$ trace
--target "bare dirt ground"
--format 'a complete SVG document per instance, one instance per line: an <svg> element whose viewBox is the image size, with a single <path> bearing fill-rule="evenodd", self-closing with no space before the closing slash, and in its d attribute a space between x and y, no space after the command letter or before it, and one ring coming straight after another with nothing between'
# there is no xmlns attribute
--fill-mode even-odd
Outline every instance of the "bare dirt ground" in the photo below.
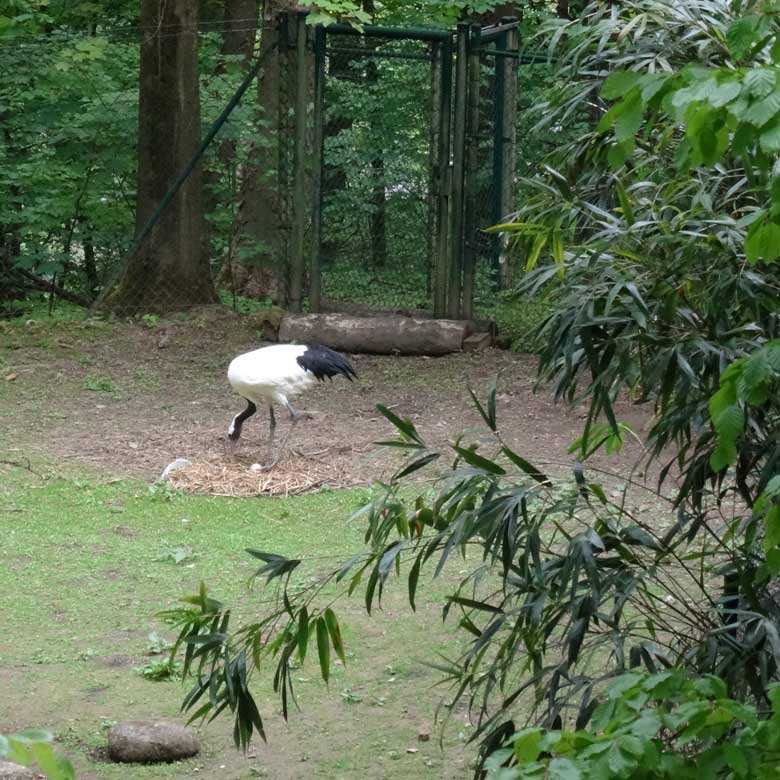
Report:
<svg viewBox="0 0 780 780"><path fill-rule="evenodd" d="M184 321L141 323L76 322L53 324L36 320L23 328L0 326L1 373L16 379L0 382L0 441L8 452L38 453L54 459L90 465L115 476L153 479L175 458L182 457L198 463L227 464L244 469L267 460L268 416L264 409L246 423L237 449L232 451L225 436L230 419L245 405L227 385L226 368L233 356L263 344L254 320L223 310L207 310ZM567 448L581 430L584 411L553 402L549 389L535 390L536 360L533 356L492 350L439 358L355 355L352 359L360 379L355 384L340 380L318 386L296 404L316 415L299 426L289 441L294 450L334 468L342 484L360 483L386 475L393 453L374 443L395 434L391 426L375 409L380 402L397 414L412 419L430 446L441 446L465 432L467 440L476 441L486 432L467 392L470 385L482 399L491 380L498 380L497 410L502 437L530 461L573 463ZM620 416L640 431L648 418L645 409L625 404ZM279 439L285 434L286 415L280 415ZM632 461L630 444L620 461Z"/></svg>

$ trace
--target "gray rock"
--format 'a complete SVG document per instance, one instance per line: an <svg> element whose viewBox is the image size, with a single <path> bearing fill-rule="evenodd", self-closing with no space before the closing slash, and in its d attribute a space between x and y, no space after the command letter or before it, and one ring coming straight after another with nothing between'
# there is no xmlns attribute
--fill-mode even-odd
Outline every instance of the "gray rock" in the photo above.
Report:
<svg viewBox="0 0 780 780"><path fill-rule="evenodd" d="M173 761L197 755L199 748L198 742L192 731L178 723L168 720L136 720L120 722L112 727L108 734L108 750L110 758L116 761L128 763L147 763Z"/></svg>
<svg viewBox="0 0 780 780"><path fill-rule="evenodd" d="M0 780L37 780L37 774L28 768L8 761L0 760Z"/></svg>

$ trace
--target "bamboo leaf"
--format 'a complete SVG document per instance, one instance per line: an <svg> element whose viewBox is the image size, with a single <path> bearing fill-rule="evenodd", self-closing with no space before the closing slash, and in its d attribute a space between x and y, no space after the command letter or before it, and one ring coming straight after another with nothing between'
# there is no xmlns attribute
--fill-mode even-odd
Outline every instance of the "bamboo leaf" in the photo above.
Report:
<svg viewBox="0 0 780 780"><path fill-rule="evenodd" d="M307 607L304 605L301 609L299 614L297 638L297 644L299 657L301 664L305 661L309 637L309 619Z"/></svg>
<svg viewBox="0 0 780 780"><path fill-rule="evenodd" d="M327 608L324 614L324 617L333 647L340 660L346 665L346 657L341 634L339 625L335 614L331 608Z"/></svg>
<svg viewBox="0 0 780 780"><path fill-rule="evenodd" d="M323 616L316 620L316 632L317 644L320 668L322 677L326 684L329 682L330 668L330 648L327 624Z"/></svg>

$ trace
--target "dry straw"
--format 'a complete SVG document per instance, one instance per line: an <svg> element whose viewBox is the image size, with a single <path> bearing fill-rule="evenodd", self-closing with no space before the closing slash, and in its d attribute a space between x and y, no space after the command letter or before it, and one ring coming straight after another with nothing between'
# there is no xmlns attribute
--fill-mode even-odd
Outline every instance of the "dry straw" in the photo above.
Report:
<svg viewBox="0 0 780 780"><path fill-rule="evenodd" d="M316 490L326 485L331 488L343 488L357 484L343 464L328 462L292 451L270 469L265 470L247 460L216 458L203 462L193 462L173 472L169 478L174 487L187 493L231 497L266 496L292 496Z"/></svg>

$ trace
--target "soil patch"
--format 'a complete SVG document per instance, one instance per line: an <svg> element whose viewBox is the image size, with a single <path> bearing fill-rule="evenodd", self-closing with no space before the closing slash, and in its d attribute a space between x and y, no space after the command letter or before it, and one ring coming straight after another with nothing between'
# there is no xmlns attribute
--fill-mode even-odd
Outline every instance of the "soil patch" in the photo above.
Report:
<svg viewBox="0 0 780 780"><path fill-rule="evenodd" d="M252 319L213 309L184 323L163 323L152 329L135 323L68 323L68 342L63 341L42 322L28 330L8 328L0 336L11 333L9 372L17 373L17 381L0 384L0 440L11 442L10 452L42 454L50 458L89 464L113 475L157 479L165 466L180 456L198 465L199 472L181 486L217 493L228 475L243 474L233 489L238 496L257 491L245 485L244 468L268 461L268 417L264 409L248 422L235 450L225 436L230 419L245 403L232 393L226 379L226 367L235 355L262 345ZM395 435L392 426L375 409L380 402L401 417L411 417L428 444L437 448L464 433L473 442L486 432L467 394L470 386L483 398L490 381L498 379L497 411L503 439L531 461L570 464L574 459L566 450L582 429L583 410L555 404L548 389L535 392L536 357L494 350L442 357L352 356L359 378L354 384L339 380L320 385L298 400L302 409L315 412L314 419L299 424L289 440L297 470L309 476L290 478L291 493L308 484L347 484L387 477L399 454L374 443ZM619 410L620 418L641 429L647 416L643 408L625 404ZM160 330L171 335L164 350L158 347ZM289 421L280 419L279 440L284 438ZM630 451L620 461L632 461Z"/></svg>

